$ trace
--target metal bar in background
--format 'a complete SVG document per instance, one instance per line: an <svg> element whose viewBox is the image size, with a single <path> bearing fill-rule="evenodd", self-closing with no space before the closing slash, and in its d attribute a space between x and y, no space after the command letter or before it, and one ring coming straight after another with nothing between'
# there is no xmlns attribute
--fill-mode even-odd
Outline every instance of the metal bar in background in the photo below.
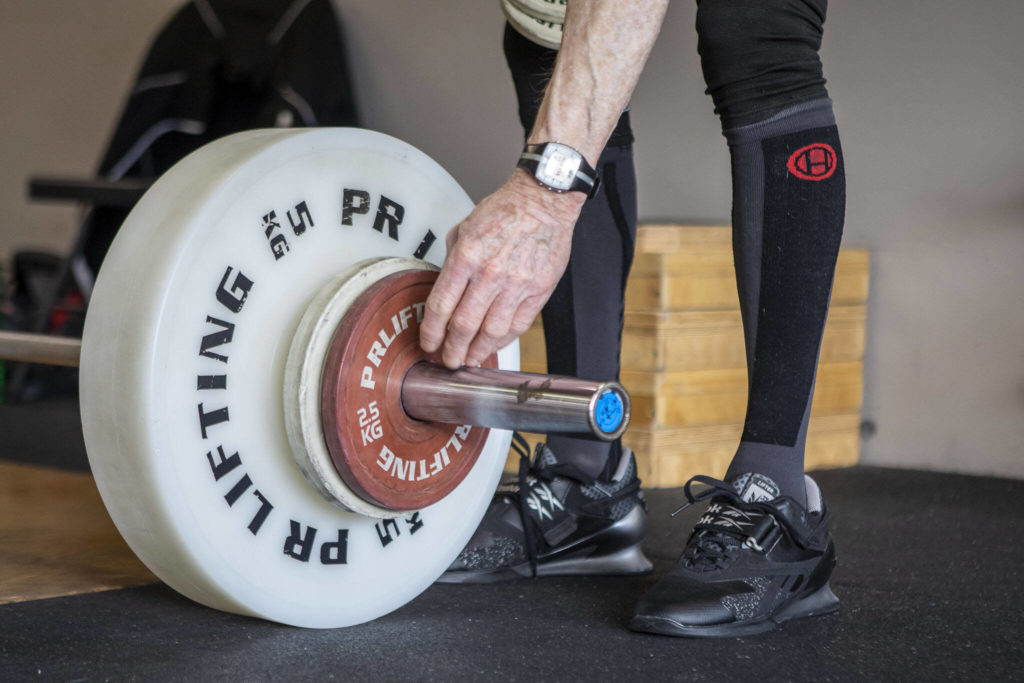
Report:
<svg viewBox="0 0 1024 683"><path fill-rule="evenodd" d="M32 199L75 201L100 206L111 207L132 208L154 181L150 179L125 179L114 181L99 179L83 180L79 179L35 177L29 180L28 192Z"/></svg>
<svg viewBox="0 0 1024 683"><path fill-rule="evenodd" d="M74 367L78 367L81 350L81 339L5 331L0 331L0 358L14 361Z"/></svg>

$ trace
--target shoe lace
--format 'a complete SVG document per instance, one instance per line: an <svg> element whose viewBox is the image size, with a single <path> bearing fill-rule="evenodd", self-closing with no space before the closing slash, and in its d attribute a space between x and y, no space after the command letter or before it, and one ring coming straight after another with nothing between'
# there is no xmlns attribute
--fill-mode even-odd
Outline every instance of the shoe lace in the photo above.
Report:
<svg viewBox="0 0 1024 683"><path fill-rule="evenodd" d="M799 539L800 535L788 520L767 503L751 503L743 500L730 484L714 478L703 476L695 476L686 483L683 491L688 501L674 512L673 516L696 503L710 499L709 507L695 525L684 549L681 560L687 567L701 571L709 571L723 567L743 548L764 553L766 542L777 528L786 531L791 538ZM692 486L696 483L703 484L707 487L695 493Z"/></svg>
<svg viewBox="0 0 1024 683"><path fill-rule="evenodd" d="M537 554L536 531L530 520L528 504L528 496L524 494L529 490L529 476L531 468L529 442L518 432L513 432L512 448L520 455L520 462L518 470L518 490L516 496L518 500L521 523L524 531L524 538L527 556L531 570L531 577L536 578L537 574Z"/></svg>

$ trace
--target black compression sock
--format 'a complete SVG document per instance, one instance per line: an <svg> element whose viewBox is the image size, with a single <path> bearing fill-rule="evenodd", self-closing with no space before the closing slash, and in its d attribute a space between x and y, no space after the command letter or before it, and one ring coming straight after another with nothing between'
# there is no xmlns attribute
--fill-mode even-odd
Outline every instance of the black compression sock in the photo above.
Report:
<svg viewBox="0 0 1024 683"><path fill-rule="evenodd" d="M598 380L616 379L619 372L619 351L626 281L632 261L637 221L636 188L632 151L632 136L628 111L622 114L596 166L602 180L598 195L586 202L574 230L572 251L568 267L543 310L543 320L549 373ZM513 77L524 134L531 130L558 52L534 44L506 24L504 47L506 59ZM554 433L546 439L556 461L549 470L588 484L597 481L610 481L619 463L620 445Z"/></svg>
<svg viewBox="0 0 1024 683"><path fill-rule="evenodd" d="M793 106L761 122L725 131L732 158L734 255L747 350L749 395L742 441L725 477L733 478L749 471L770 476L785 494L804 501L803 461L805 440L819 349L842 231L845 207L845 177L840 145L830 100L822 99Z"/></svg>

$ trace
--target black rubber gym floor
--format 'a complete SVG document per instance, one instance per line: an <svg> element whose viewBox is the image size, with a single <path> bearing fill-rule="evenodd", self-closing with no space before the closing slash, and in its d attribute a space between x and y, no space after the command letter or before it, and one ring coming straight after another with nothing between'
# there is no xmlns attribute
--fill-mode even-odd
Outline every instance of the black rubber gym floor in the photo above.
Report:
<svg viewBox="0 0 1024 683"><path fill-rule="evenodd" d="M789 623L763 636L723 640L688 640L631 633L626 627L635 600L675 559L693 518L691 509L673 519L669 515L683 497L678 489L649 491L651 530L645 546L656 565L655 575L638 578L541 579L486 586L435 585L403 608L371 623L347 629L320 631L297 629L217 612L188 601L162 585L0 605L0 681L47 680L477 680L556 681L629 679L733 681L916 680L1021 680L1024 675L1024 569L1024 481L859 467L815 474L832 508L839 561L832 585L843 604L838 614ZM60 402L0 407L0 438L4 458L74 468L84 467L75 406Z"/></svg>

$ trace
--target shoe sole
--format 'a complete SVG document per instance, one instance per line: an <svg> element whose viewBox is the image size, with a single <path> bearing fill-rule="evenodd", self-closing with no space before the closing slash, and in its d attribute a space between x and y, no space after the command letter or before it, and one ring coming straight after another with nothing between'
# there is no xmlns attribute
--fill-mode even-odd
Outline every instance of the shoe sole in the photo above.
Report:
<svg viewBox="0 0 1024 683"><path fill-rule="evenodd" d="M611 526L574 542L538 559L536 576L635 575L650 573L653 568L641 550L641 540L645 534L646 513L639 503ZM525 561L513 566L486 570L455 570L444 573L437 581L441 583L463 584L472 583L490 583L532 577L530 563Z"/></svg>
<svg viewBox="0 0 1024 683"><path fill-rule="evenodd" d="M638 575L650 573L653 567L644 555L639 544L609 555L573 558L554 560L537 566L537 577L562 576L613 575ZM529 563L523 563L515 566L492 571L458 571L445 573L437 581L438 583L461 584L483 584L532 577Z"/></svg>
<svg viewBox="0 0 1024 683"><path fill-rule="evenodd" d="M799 597L783 605L776 613L757 621L739 622L701 626L682 624L671 619L663 617L638 615L628 624L631 630L670 636L700 638L727 637L737 637L760 634L771 630L785 622L793 619L823 615L835 612L839 607L839 601L827 583L814 593Z"/></svg>

